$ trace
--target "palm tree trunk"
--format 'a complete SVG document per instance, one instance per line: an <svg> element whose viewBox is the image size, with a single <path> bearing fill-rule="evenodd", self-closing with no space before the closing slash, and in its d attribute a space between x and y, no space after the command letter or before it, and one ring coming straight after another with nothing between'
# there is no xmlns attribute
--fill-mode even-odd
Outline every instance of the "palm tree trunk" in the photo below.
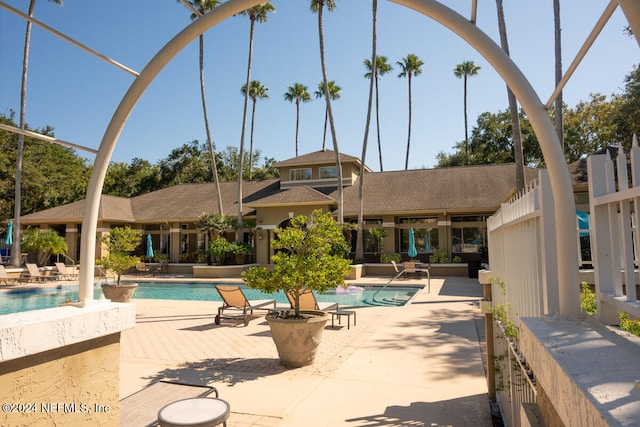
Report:
<svg viewBox="0 0 640 427"><path fill-rule="evenodd" d="M371 72L369 92L367 113L363 143L359 179L359 188L358 229L356 242L355 261L361 263L364 259L364 241L363 237L364 225L364 197L363 190L365 175L365 163L371 117L372 104L374 85L374 78L377 83L376 44L377 33L376 28L377 4L377 0L372 0L373 21L372 50Z"/></svg>
<svg viewBox="0 0 640 427"><path fill-rule="evenodd" d="M20 242L21 216L21 184L22 168L24 149L24 136L20 134L18 137L18 143L16 157L15 178L14 214L13 245L11 251L11 265L19 267L21 263L21 246ZM19 123L20 129L24 130L26 125L26 103L27 81L31 33L32 25L31 21L27 21L25 36L22 74ZM28 14L32 18L35 8L36 0L31 0L29 5Z"/></svg>
<svg viewBox="0 0 640 427"><path fill-rule="evenodd" d="M219 214L224 215L221 195L219 181L215 151L209 125L208 115L206 103L206 97L204 79L204 40L203 35L200 35L199 40L199 68L200 76L201 96L206 133L211 162L212 172L216 194L216 200Z"/></svg>
<svg viewBox="0 0 640 427"><path fill-rule="evenodd" d="M468 131L468 127L467 104L467 76L465 73L464 78L464 102L463 100L464 108L464 116L465 138L465 164L468 165L469 163L469 154Z"/></svg>
<svg viewBox="0 0 640 427"><path fill-rule="evenodd" d="M522 142L517 102L515 96L507 86L509 106L512 124L512 129L514 152L514 158L516 170L516 190L519 191L525 188L524 175L524 163ZM501 42L501 46L507 55L509 55L509 51L502 0L496 0L497 6L499 30Z"/></svg>
<svg viewBox="0 0 640 427"><path fill-rule="evenodd" d="M246 126L246 118L247 114L250 83L252 60L255 18L250 19L250 31L249 50L247 71L246 78L246 89L243 108L243 115L241 135L238 163L238 176L237 207L238 205L237 216L236 241L240 242L244 241L243 220L243 205L242 201L243 195L242 189L243 177L244 145Z"/></svg>
<svg viewBox="0 0 640 427"><path fill-rule="evenodd" d="M325 63L323 27L322 21L323 3L320 3L318 10L318 24L319 40L322 72L326 106L327 111L329 118L330 127L336 159L337 175L338 204L337 215L337 222L342 225L344 221L343 214L343 192L342 179L343 175L341 165L340 155L333 116L331 106L331 95L328 88L328 82Z"/></svg>
<svg viewBox="0 0 640 427"><path fill-rule="evenodd" d="M407 73L408 81L408 118L409 116L408 123L408 130L407 145L405 165L405 170L408 170L408 166L410 147L411 130L412 112L412 105L411 98L412 100L411 79L411 73Z"/></svg>
<svg viewBox="0 0 640 427"><path fill-rule="evenodd" d="M554 14L555 42L555 82L556 86L559 84L562 78L562 66L561 43L560 9L559 0L553 0ZM562 145L563 153L564 153L563 121L563 102L562 91L560 91L555 101L555 118L554 122L557 135Z"/></svg>
<svg viewBox="0 0 640 427"><path fill-rule="evenodd" d="M295 147L295 156L298 157L298 143L299 123L299 100L296 100L296 118Z"/></svg>
<svg viewBox="0 0 640 427"><path fill-rule="evenodd" d="M375 84L375 93L376 115L377 137L377 141L379 154L380 172L383 172L383 163L381 147L381 134L380 130L379 109L379 100L378 77L377 70L376 69ZM377 0L373 0L373 1L377 3Z"/></svg>
<svg viewBox="0 0 640 427"><path fill-rule="evenodd" d="M328 116L328 112L325 108L324 130L323 135L323 139L322 150L324 151L326 147L326 136L327 132Z"/></svg>
<svg viewBox="0 0 640 427"><path fill-rule="evenodd" d="M253 154L253 146L254 126L255 112L257 100L253 98L252 111L251 121L250 138L250 142L249 165L249 169L248 173L249 175L249 179L250 181L252 176Z"/></svg>

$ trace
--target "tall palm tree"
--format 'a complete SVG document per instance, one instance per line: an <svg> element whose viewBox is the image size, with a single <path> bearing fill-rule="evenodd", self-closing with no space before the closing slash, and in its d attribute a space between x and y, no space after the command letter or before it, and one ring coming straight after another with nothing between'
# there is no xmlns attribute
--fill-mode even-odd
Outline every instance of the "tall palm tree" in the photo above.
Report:
<svg viewBox="0 0 640 427"><path fill-rule="evenodd" d="M328 82L329 90L330 95L332 100L340 99L341 95L340 93L341 87L335 84L335 81ZM325 150L326 144L326 138L328 118L328 112L326 108L325 109L324 130L323 135L323 139L322 150ZM322 81L318 85L318 89L314 92L316 99L324 97L324 85Z"/></svg>
<svg viewBox="0 0 640 427"><path fill-rule="evenodd" d="M379 155L380 171L383 172L383 165L381 147L381 139L379 113L379 78L384 75L392 71L393 69L391 65L387 63L387 57L383 56L376 56L375 64L372 64L372 60L368 59L364 59L364 64L367 71L364 76L366 78L371 78L372 72L374 67L371 65L375 65L374 81L375 87L376 120L377 132L377 139ZM375 1L377 4L377 0L373 0Z"/></svg>
<svg viewBox="0 0 640 427"><path fill-rule="evenodd" d="M458 78L463 78L464 84L464 117L465 139L465 164L469 165L469 158L468 133L467 105L467 80L469 76L473 76L478 74L478 72L481 68L480 66L476 66L472 61L465 61L460 64L456 65L454 69L454 75Z"/></svg>
<svg viewBox="0 0 640 427"><path fill-rule="evenodd" d="M364 261L364 238L363 234L364 228L364 191L365 165L369 131L371 118L372 102L374 86L374 77L378 76L377 43L377 0L372 0L372 45L371 60L369 60L370 71L369 76L369 91L365 131L363 140L362 155L360 167L358 191L358 205L357 232L355 255L355 261L360 262ZM378 129L378 144L380 140L379 126ZM382 171L382 160L380 156L380 165ZM364 61L366 66L367 60ZM380 144L379 145L379 154L380 152Z"/></svg>
<svg viewBox="0 0 640 427"><path fill-rule="evenodd" d="M199 69L201 96L202 105L205 128L211 163L212 172L216 197L217 208L220 215L224 215L221 192L220 190L219 177L217 166L215 149L209 123L206 101L206 96L204 80L204 35L200 33L199 40ZM191 15L192 21L198 18L219 5L221 1L215 0L189 0L189 3L199 12Z"/></svg>
<svg viewBox="0 0 640 427"><path fill-rule="evenodd" d="M343 192L342 179L343 175L339 149L331 103L331 98L329 90L325 59L323 23L323 10L325 6L329 12L333 12L336 8L336 4L334 0L311 0L310 6L313 13L317 13L318 19L318 29L320 56L323 81L325 96L326 110L328 115L334 150L336 159L337 177L338 206L336 219L339 224L343 224Z"/></svg>
<svg viewBox="0 0 640 427"><path fill-rule="evenodd" d="M252 110L251 119L250 140L249 165L249 179L251 179L253 159L253 145L254 127L254 123L256 104L258 99L264 99L269 98L268 92L268 88L260 83L262 82L256 80L252 80L249 86L248 95L252 100ZM246 84L241 87L241 92L243 95L247 95L247 88Z"/></svg>
<svg viewBox="0 0 640 427"><path fill-rule="evenodd" d="M13 237L13 243L10 262L14 266L20 266L21 262L21 253L20 236L21 222L20 218L21 214L21 188L22 166L24 150L24 136L19 133L18 138L15 172L14 220ZM30 42L32 25L32 21L27 21L25 34L20 99L19 128L24 130L26 126L26 101L28 66L30 47ZM30 0L28 11L28 16L32 18L37 0ZM63 5L63 0L49 0L56 4Z"/></svg>
<svg viewBox="0 0 640 427"><path fill-rule="evenodd" d="M244 144L246 125L246 120L249 94L245 91L241 136L238 160L238 174L237 221L236 241L243 241L244 234L243 225L243 196L242 192L244 149ZM250 24L249 50L248 57L248 61L245 86L250 87L253 47L254 33L256 21L262 23L266 22L268 13L275 11L275 7L269 3L265 3L249 8L239 14L249 16Z"/></svg>
<svg viewBox="0 0 640 427"><path fill-rule="evenodd" d="M409 108L408 113L409 118L408 123L408 133L405 166L406 171L408 168L408 164L410 148L412 112L412 77L420 75L422 72L421 66L425 64L414 54L409 54L396 64L401 67L402 71L398 74L398 78L406 77L408 81L408 104Z"/></svg>
<svg viewBox="0 0 640 427"><path fill-rule="evenodd" d="M554 21L555 71L555 83L557 87L562 79L562 65L561 42L560 8L560 4L559 0L553 0L554 17ZM564 152L563 110L563 98L561 90L555 100L555 117L554 121L556 132L561 143Z"/></svg>
<svg viewBox="0 0 640 427"><path fill-rule="evenodd" d="M514 161L516 165L516 190L519 191L525 188L524 175L524 161L522 141L521 131L517 103L515 96L507 85L508 100L510 113L512 124L512 133L514 149ZM502 49L509 55L509 50L503 6L502 0L496 0L497 8L499 31Z"/></svg>
<svg viewBox="0 0 640 427"><path fill-rule="evenodd" d="M311 101L311 97L308 92L308 88L304 85L299 83L294 83L293 85L288 87L288 91L284 95L284 100L291 102L295 102L296 106L296 122L295 145L295 156L298 157L298 149L299 145L298 141L299 129L299 111L300 101L305 103Z"/></svg>

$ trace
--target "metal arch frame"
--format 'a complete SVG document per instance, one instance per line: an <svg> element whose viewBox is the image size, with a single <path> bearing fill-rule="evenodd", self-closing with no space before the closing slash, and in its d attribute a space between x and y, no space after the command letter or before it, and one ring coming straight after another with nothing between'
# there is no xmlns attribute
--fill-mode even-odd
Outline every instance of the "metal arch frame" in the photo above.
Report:
<svg viewBox="0 0 640 427"><path fill-rule="evenodd" d="M548 168L555 205L555 216L557 227L559 307L551 307L552 314L574 319L578 318L580 312L578 295L575 290L579 279L577 261L577 247L575 236L576 222L572 188L568 170L553 126L547 115L545 107L524 75L499 46L471 22L454 11L434 0L388 0L412 9L433 19L457 34L489 62L515 94L529 118L540 145ZM102 188L108 165L118 138L133 108L146 89L163 68L184 48L197 37L224 20L246 9L261 4L265 0L229 0L193 22L174 37L160 50L138 75L124 96L111 119L100 145L88 186L81 241L81 264L79 295L80 304L89 303L93 298L93 273L95 262L95 239ZM623 0L618 1L636 15L640 14L640 9Z"/></svg>

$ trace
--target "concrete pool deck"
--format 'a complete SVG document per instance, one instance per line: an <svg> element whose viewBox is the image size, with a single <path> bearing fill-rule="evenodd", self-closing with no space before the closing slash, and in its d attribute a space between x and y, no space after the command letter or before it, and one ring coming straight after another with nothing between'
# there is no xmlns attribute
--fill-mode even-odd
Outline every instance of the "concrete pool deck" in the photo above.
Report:
<svg viewBox="0 0 640 427"><path fill-rule="evenodd" d="M400 280L399 285L425 285L406 307L357 307L357 325L346 328L346 320L333 330L328 322L314 365L291 370L280 366L267 324L260 313L245 328L241 322L227 321L215 326L214 319L218 303L201 301L136 300L136 327L121 334L120 397L124 398L160 380L190 384L214 386L231 407L231 415L227 422L228 427L359 426L492 426L483 359L484 351L484 325L477 301L482 297L482 287L477 280L458 277L431 278L431 292L427 292L425 280ZM352 283L383 284L389 279L366 277ZM154 415L161 408L141 408Z"/></svg>

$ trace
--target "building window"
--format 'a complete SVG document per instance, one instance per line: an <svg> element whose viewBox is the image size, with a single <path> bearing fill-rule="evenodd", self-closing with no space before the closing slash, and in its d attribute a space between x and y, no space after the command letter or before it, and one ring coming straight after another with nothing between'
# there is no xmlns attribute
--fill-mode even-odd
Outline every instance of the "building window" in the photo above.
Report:
<svg viewBox="0 0 640 427"><path fill-rule="evenodd" d="M459 216L457 217L452 217L452 253L477 253L482 252L482 248L487 245L486 216Z"/></svg>
<svg viewBox="0 0 640 427"><path fill-rule="evenodd" d="M312 179L311 168L300 168L296 169L291 169L290 172L290 180L293 181L310 180Z"/></svg>
<svg viewBox="0 0 640 427"><path fill-rule="evenodd" d="M337 170L336 166L328 166L326 167L320 167L319 170L319 178L322 179L326 179L337 178Z"/></svg>
<svg viewBox="0 0 640 427"><path fill-rule="evenodd" d="M416 248L418 254L430 254L439 248L439 236L437 222L437 217L412 217L408 218L398 218L400 252L408 252L409 248L409 241L410 229L414 230L414 240Z"/></svg>

